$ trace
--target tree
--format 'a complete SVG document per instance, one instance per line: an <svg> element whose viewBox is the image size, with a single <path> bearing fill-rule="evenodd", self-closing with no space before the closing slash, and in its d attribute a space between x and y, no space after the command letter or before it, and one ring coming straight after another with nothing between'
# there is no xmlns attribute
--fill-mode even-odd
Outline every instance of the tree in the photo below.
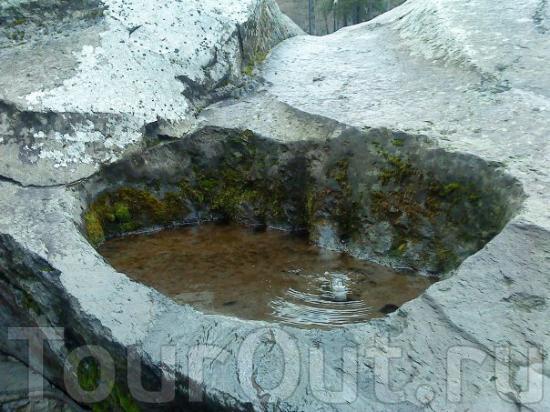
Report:
<svg viewBox="0 0 550 412"><path fill-rule="evenodd" d="M336 21L340 27L359 23L367 20L385 10L385 0L318 0L318 5L325 19L328 32L328 17L332 12L334 19L334 30L338 29Z"/></svg>

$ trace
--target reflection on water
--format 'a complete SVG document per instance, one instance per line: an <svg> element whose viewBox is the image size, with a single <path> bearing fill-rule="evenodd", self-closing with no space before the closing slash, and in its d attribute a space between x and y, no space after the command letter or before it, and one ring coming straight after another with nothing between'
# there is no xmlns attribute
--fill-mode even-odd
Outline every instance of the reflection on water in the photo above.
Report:
<svg viewBox="0 0 550 412"><path fill-rule="evenodd" d="M249 319L276 321L303 327L327 327L359 322L382 316L422 293L434 280L422 276L399 273L385 267L358 260L344 254L323 250L312 245L304 238L273 230L257 232L235 225L219 225L209 224L111 240L101 247L100 251L115 268L138 281L155 288L181 304L189 304L206 313L219 313Z"/></svg>

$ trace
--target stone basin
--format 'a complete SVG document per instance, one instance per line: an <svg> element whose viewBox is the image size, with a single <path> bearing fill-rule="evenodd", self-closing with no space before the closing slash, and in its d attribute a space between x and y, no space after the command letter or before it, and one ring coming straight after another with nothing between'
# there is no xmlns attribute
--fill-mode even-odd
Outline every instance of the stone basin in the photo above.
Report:
<svg viewBox="0 0 550 412"><path fill-rule="evenodd" d="M445 278L471 270L472 264L487 253L487 247L510 235L498 234L521 206L524 194L518 182L502 170L500 166L471 155L449 152L434 146L425 137L374 129L362 131L313 116L299 114L301 120L332 130L332 138L310 140L269 138L247 129L231 129L209 126L176 141L156 144L143 152L107 166L88 179L66 187L31 189L4 185L4 202L25 203L26 209L15 223L20 231L34 234L29 240L37 248L47 250L48 261L23 251L11 238L3 236L3 263L18 270L12 294L6 302L28 301L28 315L14 312L11 316L27 323L26 316L53 324L60 316L72 326L59 353L47 353L48 358L57 359L84 342L93 342L107 348L116 361L117 377L126 375L125 352L134 347L145 360L144 381L157 382L162 369L176 374L181 383L203 379L201 384L179 387L176 402L200 409L261 409L267 395L277 397L287 411L345 401L364 402L350 384L332 401L318 390L314 398L305 395L306 387L319 384L309 370L320 366L309 357L311 350L323 348L327 363L322 376L334 384L343 347L355 348L361 357L366 345L383 350L389 338L403 339L419 327L437 327L421 320L429 312L438 311L430 296L447 291L460 274L441 282L385 318L364 323L344 325L336 330L300 329L287 325L202 313L189 306L177 304L169 298L116 272L94 249L105 239L151 229L221 219L248 225L270 226L308 233L311 240L322 247L334 249L390 266L435 273ZM174 344L179 358L168 366L161 356L161 347ZM205 370L190 367L202 355L223 361L209 363ZM54 362L47 376L54 382L62 377ZM369 375L364 372L356 375L357 385L368 385ZM359 357L347 367L365 368ZM190 395L199 393L204 402L190 402ZM443 251L437 249L442 242L453 247ZM459 264L485 246L484 252ZM272 350L274 342L280 344L284 351ZM107 402L120 402L124 394Z"/></svg>
<svg viewBox="0 0 550 412"><path fill-rule="evenodd" d="M373 21L321 38L305 36L280 13L273 0L170 2L136 0L44 1L20 0L0 3L0 310L0 350L37 370L40 347L9 338L9 326L56 327L44 349L43 375L51 386L68 393L62 368L67 360L70 377L90 387L99 377L93 362L76 371L73 350L88 343L107 349L117 368L112 391L96 410L273 410L282 411L493 410L498 411L547 410L550 369L544 355L549 345L550 242L549 129L549 7L546 1L412 0ZM440 276L441 280L388 316L331 330L307 329L202 313L132 280L109 265L95 248L105 239L133 232L196 222L198 216L306 232L313 243L396 268L407 268ZM136 352L143 361L142 382L154 390L163 372L177 377L176 399L159 405L160 395L146 395L127 380L128 354ZM235 197L235 181L247 183L247 198ZM176 347L176 361L160 350ZM224 164L239 165L223 176Z"/></svg>
<svg viewBox="0 0 550 412"><path fill-rule="evenodd" d="M387 265L440 275L455 268L467 257L480 249L499 232L519 208L523 195L519 183L503 172L498 164L491 164L473 156L447 152L433 147L422 137L383 130L361 131L350 127L331 139L283 142L259 136L248 130L235 130L207 127L180 140L155 146L141 153L103 168L99 173L81 184L80 192L85 205L84 228L92 244L100 244L104 239L151 228L223 220L252 226L281 228L293 232L306 232L312 242L322 247L346 252L356 257Z"/></svg>

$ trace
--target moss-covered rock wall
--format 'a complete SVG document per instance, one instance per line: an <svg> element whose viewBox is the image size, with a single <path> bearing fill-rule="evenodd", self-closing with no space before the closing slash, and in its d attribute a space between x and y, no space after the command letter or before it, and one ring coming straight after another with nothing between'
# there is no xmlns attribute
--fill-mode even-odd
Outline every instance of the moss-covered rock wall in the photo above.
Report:
<svg viewBox="0 0 550 412"><path fill-rule="evenodd" d="M110 166L82 187L88 209L82 218L89 241L97 245L107 238L143 229L218 220L236 221L248 225L277 227L293 231L307 231L311 239L324 247L345 251L359 257L390 265L437 273L450 270L496 235L519 206L522 194L516 182L498 170L497 166L474 157L450 153L431 147L423 138L381 130L359 131L351 128L338 138L325 141L303 141L283 143L261 137L248 130L231 130L207 128L181 140L153 147L146 152Z"/></svg>

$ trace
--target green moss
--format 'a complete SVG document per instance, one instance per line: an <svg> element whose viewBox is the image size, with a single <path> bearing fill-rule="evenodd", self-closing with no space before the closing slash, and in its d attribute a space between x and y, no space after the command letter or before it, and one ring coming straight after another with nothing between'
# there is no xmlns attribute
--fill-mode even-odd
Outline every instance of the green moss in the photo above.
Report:
<svg viewBox="0 0 550 412"><path fill-rule="evenodd" d="M254 69L254 64L251 62L248 63L243 70L244 71L242 72L248 76L252 76Z"/></svg>
<svg viewBox="0 0 550 412"><path fill-rule="evenodd" d="M205 200L204 193L203 191L195 188L187 179L183 179L179 184L179 186L182 198L189 199L192 203L199 204L203 204Z"/></svg>
<svg viewBox="0 0 550 412"><path fill-rule="evenodd" d="M212 193L218 186L220 184L220 180L212 177L202 177L198 180L199 190L206 194ZM224 178L227 179L229 178L230 171L226 171L224 174ZM233 175L230 181L232 181L236 179L235 175Z"/></svg>
<svg viewBox="0 0 550 412"><path fill-rule="evenodd" d="M401 254L404 254L407 249L407 243L402 243L397 247L397 251Z"/></svg>
<svg viewBox="0 0 550 412"><path fill-rule="evenodd" d="M224 154L217 167L208 168L199 166L200 159L193 165L193 175L183 180L179 185L185 197L193 203L198 209L207 209L230 220L254 219L261 223L273 219L284 219L284 204L289 195L279 177L268 175L266 154L257 150L254 133L250 129L228 137L224 144Z"/></svg>
<svg viewBox="0 0 550 412"><path fill-rule="evenodd" d="M402 259L409 247L409 243L413 243L417 241L409 238L403 237L401 232L397 231L394 235L391 247L389 253L388 251L389 256L399 259Z"/></svg>
<svg viewBox="0 0 550 412"><path fill-rule="evenodd" d="M445 272L452 269L458 265L459 261L458 256L450 248L445 246L441 241L437 240L434 242L435 256L435 263L434 261L436 271L441 272Z"/></svg>
<svg viewBox="0 0 550 412"><path fill-rule="evenodd" d="M441 195L442 196L446 196L454 192L462 189L462 185L461 184L457 182L453 182L442 186Z"/></svg>
<svg viewBox="0 0 550 412"><path fill-rule="evenodd" d="M349 180L349 159L341 159L328 169L327 178L332 179L338 183L339 190L335 191L329 190L324 193L324 201L326 212L330 215L332 220L337 224L339 235L342 239L352 238L357 234L361 227L361 206L359 202L355 200L352 186Z"/></svg>
<svg viewBox="0 0 550 412"><path fill-rule="evenodd" d="M388 162L390 167L382 169L379 174L379 178L383 184L387 184L391 182L401 183L408 178L418 173L418 171L407 161L397 156L387 155L385 157Z"/></svg>
<svg viewBox="0 0 550 412"><path fill-rule="evenodd" d="M167 193L161 200L146 190L131 188L122 188L116 191L99 196L90 207L84 216L87 236L91 243L96 246L103 242L105 237L133 231L147 227L159 225L167 225L175 221L180 220L189 212L185 200L183 188L178 192Z"/></svg>
<svg viewBox="0 0 550 412"><path fill-rule="evenodd" d="M197 211L204 215L209 213L216 217L236 221L256 221L261 224L266 222L295 224L292 218L287 218L285 210L287 202L296 205L298 196L287 190L282 170L276 161L269 163L266 153L257 149L254 132L247 130L229 136L223 143L224 149L221 156L214 161L205 162L203 157L192 157L190 169L172 192L168 192L161 198L144 189L124 188L99 196L90 207L87 215L94 216L94 230L103 230L104 234L100 239L156 225L162 226L181 221L192 211ZM91 240L93 231L88 231L88 235Z"/></svg>
<svg viewBox="0 0 550 412"><path fill-rule="evenodd" d="M95 246L99 245L105 240L105 236L103 228L100 217L98 215L94 210L89 210L84 216L84 218L86 233L90 242Z"/></svg>
<svg viewBox="0 0 550 412"><path fill-rule="evenodd" d="M119 411L128 412L139 412L140 408L128 392L112 381L112 390L107 399L91 405L92 411L97 412ZM85 391L93 391L97 389L101 382L100 370L96 360L92 358L88 358L79 363L77 370L77 376L80 387Z"/></svg>
<svg viewBox="0 0 550 412"><path fill-rule="evenodd" d="M27 19L24 17L19 17L10 22L11 23L7 26L10 27L15 27L26 24L27 23Z"/></svg>
<svg viewBox="0 0 550 412"><path fill-rule="evenodd" d="M376 218L390 222L394 229L394 241L391 253L396 256L404 255L405 241L420 242L428 241L423 258L424 264L443 270L448 270L459 263L459 259L454 250L455 245L445 245L444 239L455 239L455 242L476 242L483 245L484 239L472 239L471 231L481 224L486 227L488 222L494 220L490 217L486 219L480 215L485 213L476 204L484 197L472 184L465 185L457 181L441 182L412 165L408 159L393 155L377 146L377 151L388 165L380 170L379 177L382 189L371 193L370 200L371 210Z"/></svg>
<svg viewBox="0 0 550 412"><path fill-rule="evenodd" d="M240 138L246 142L246 143L250 143L255 136L252 130L247 129L240 133Z"/></svg>
<svg viewBox="0 0 550 412"><path fill-rule="evenodd" d="M115 205L119 202L125 205L128 210L130 215L134 217L134 222L139 223L139 222L155 224L164 222L164 218L166 213L166 209L163 201L154 196L153 194L145 190L130 188L124 188L116 192L112 199ZM117 219L120 222L127 223L130 221L122 221ZM124 213L121 217L125 217Z"/></svg>
<svg viewBox="0 0 550 412"><path fill-rule="evenodd" d="M94 391L100 384L100 371L97 363L94 359L90 358L84 360L78 365L77 372L78 382L81 389L88 392Z"/></svg>
<svg viewBox="0 0 550 412"><path fill-rule="evenodd" d="M242 192L239 188L231 186L222 185L221 189L215 193L211 201L211 207L214 212L221 213L229 217L237 217L240 206L246 198L252 198L254 194L247 192Z"/></svg>
<svg viewBox="0 0 550 412"><path fill-rule="evenodd" d="M371 206L375 215L384 220L389 220L396 227L398 227L398 219L405 214L412 223L418 223L422 217L433 217L437 210L422 204L417 201L415 197L415 192L408 188L397 191L391 191L387 192L381 191L375 191L371 193Z"/></svg>
<svg viewBox="0 0 550 412"><path fill-rule="evenodd" d="M141 226L136 222L124 222L126 223L121 223L119 226L121 232L132 232L137 230L140 229Z"/></svg>
<svg viewBox="0 0 550 412"><path fill-rule="evenodd" d="M134 400L128 392L122 390L116 385L114 389L112 395L114 399L114 403L119 406L122 411L127 412L139 412L140 409Z"/></svg>
<svg viewBox="0 0 550 412"><path fill-rule="evenodd" d="M349 170L349 159L342 159L337 161L333 168L329 172L329 176L335 179L339 184L343 191L347 191L349 188L348 176Z"/></svg>
<svg viewBox="0 0 550 412"><path fill-rule="evenodd" d="M120 202L116 202L114 206L114 214L115 220L116 220L122 223L126 223L131 221L131 216L130 211L128 207L125 203ZM110 221L110 216L108 218Z"/></svg>
<svg viewBox="0 0 550 412"><path fill-rule="evenodd" d="M287 196L287 189L279 182L266 189L265 194L266 212L276 219L281 219L285 218L284 204L288 201ZM297 225L304 225L304 222L300 220L294 223Z"/></svg>
<svg viewBox="0 0 550 412"><path fill-rule="evenodd" d="M12 31L7 34L7 38L13 41L23 41L25 38L25 31L17 29Z"/></svg>
<svg viewBox="0 0 550 412"><path fill-rule="evenodd" d="M304 220L307 222L308 226L312 224L317 210L317 195L315 190L309 189L306 194L306 203Z"/></svg>
<svg viewBox="0 0 550 412"><path fill-rule="evenodd" d="M36 315L40 315L43 313L39 305L38 304L29 292L22 290L22 303L23 307L30 311L33 311Z"/></svg>
<svg viewBox="0 0 550 412"><path fill-rule="evenodd" d="M428 244L421 256L421 260L424 265L435 267L437 271L443 271L451 267L456 262L451 251L443 247L439 233L435 232L431 239L427 239L423 233L422 227L429 224L434 230L437 226L436 219L442 212L439 208L439 203L433 199L429 201L421 202L417 200L417 193L410 186L397 191L386 192L380 191L371 193L371 210L378 219L389 221L392 225L394 233L393 243L389 255L400 259L408 249L408 242L424 242L428 240ZM406 216L406 224L399 222Z"/></svg>
<svg viewBox="0 0 550 412"><path fill-rule="evenodd" d="M172 222L181 221L189 211L186 203L185 198L182 193L174 192L169 192L164 195L163 201L163 207L164 213L163 218L164 222Z"/></svg>
<svg viewBox="0 0 550 412"><path fill-rule="evenodd" d="M391 142L393 146L398 147L402 147L404 145L404 141L399 139L392 139Z"/></svg>
<svg viewBox="0 0 550 412"><path fill-rule="evenodd" d="M253 56L249 59L242 72L248 76L252 76L254 71L254 68L258 65L264 62L267 57L267 53L262 51L256 51Z"/></svg>
<svg viewBox="0 0 550 412"><path fill-rule="evenodd" d="M229 219L236 220L246 217L242 214L245 207L252 208L254 216L257 220L263 221L267 218L281 218L284 214L282 205L284 201L284 196L279 187L269 188L269 183L263 180L256 181L252 183L246 180L246 171L241 176L236 170L227 170L221 173L221 177L213 186L211 180L208 184L203 195L211 209L215 212L224 215Z"/></svg>

